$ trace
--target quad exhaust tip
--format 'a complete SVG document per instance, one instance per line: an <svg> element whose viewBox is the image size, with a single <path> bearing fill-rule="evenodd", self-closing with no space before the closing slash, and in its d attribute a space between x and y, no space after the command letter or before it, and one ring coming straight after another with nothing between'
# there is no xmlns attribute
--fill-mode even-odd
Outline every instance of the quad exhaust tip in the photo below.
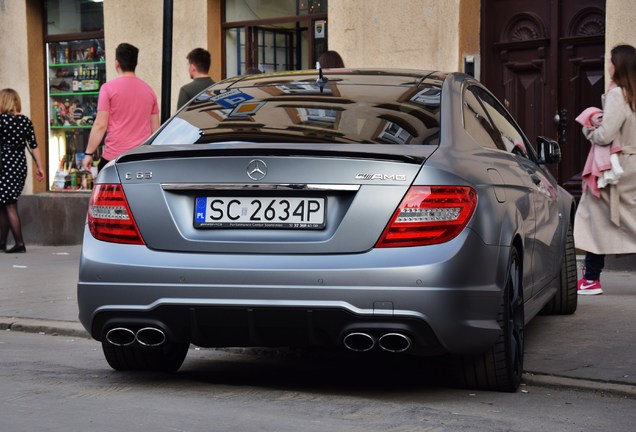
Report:
<svg viewBox="0 0 636 432"><path fill-rule="evenodd" d="M146 327L142 328L136 332L128 328L122 327L117 327L110 330L106 333L106 340L111 344L115 346L129 346L136 342L145 347L156 347L160 346L166 342L166 334L161 330L154 327Z"/></svg>
<svg viewBox="0 0 636 432"><path fill-rule="evenodd" d="M353 332L346 335L343 340L343 343L345 347L352 351L361 352L367 352L378 346L383 350L394 353L401 353L410 349L412 345L412 342L410 338L404 334L394 332L386 333L377 339L372 335L362 332Z"/></svg>
<svg viewBox="0 0 636 432"><path fill-rule="evenodd" d="M358 332L353 332L345 335L343 342L346 348L353 351L360 352L366 352L372 350L376 344L376 340L373 336L366 333Z"/></svg>
<svg viewBox="0 0 636 432"><path fill-rule="evenodd" d="M166 341L166 337L164 332L158 328L150 327L146 327L139 330L136 334L136 339L141 345L149 347L154 347L162 345Z"/></svg>
<svg viewBox="0 0 636 432"><path fill-rule="evenodd" d="M390 352L399 353L407 351L411 346L411 339L407 336L403 334L399 333L388 333L382 336L381 336L378 342L380 347L384 350Z"/></svg>
<svg viewBox="0 0 636 432"><path fill-rule="evenodd" d="M135 333L131 330L127 328L121 327L117 327L110 330L106 333L106 340L111 344L117 346L127 346L131 345L135 342L136 338Z"/></svg>

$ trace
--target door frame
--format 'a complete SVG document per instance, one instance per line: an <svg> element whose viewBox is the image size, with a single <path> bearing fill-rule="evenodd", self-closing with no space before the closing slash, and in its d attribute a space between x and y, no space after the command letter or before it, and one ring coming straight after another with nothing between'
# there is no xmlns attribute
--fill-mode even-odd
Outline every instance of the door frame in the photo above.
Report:
<svg viewBox="0 0 636 432"><path fill-rule="evenodd" d="M225 35L228 30L236 28L243 28L245 36L252 35L251 37L247 37L245 50L246 68L253 67L258 67L258 49L253 45L258 43L254 36L257 30L269 25L284 24L295 24L294 29L298 35L300 31L307 31L308 50L306 56L307 63L310 67L315 63L317 55L314 52L315 36L313 30L315 21L327 21L327 13L317 13L308 15L298 15L265 19L257 20L250 20L230 22L222 22L221 28L222 36L222 68L223 78L227 78L226 50ZM298 68L298 61L294 60L295 68Z"/></svg>
<svg viewBox="0 0 636 432"><path fill-rule="evenodd" d="M577 197L581 195L580 172L583 167L588 147L575 121L578 111L590 104L600 106L600 95L605 86L595 78L604 71L606 0L601 0L581 5L573 1L566 3L562 0L540 0L530 6L520 1L507 3L508 10L502 11L495 0L481 0L480 21L482 30L480 38L481 66L481 78L512 112L532 141L536 138L533 134L556 138L561 144L563 155L562 162L549 168L559 182ZM516 98L509 102L505 98L517 94L515 88L504 87L516 83L510 78L523 79L522 74L510 73L516 68L520 71L540 71L533 85L544 87L533 93L531 87L523 97L531 99L533 95L541 95L533 99L542 106L527 105L527 100ZM581 89L591 92L582 96L576 93ZM497 17L492 16L493 9L500 12ZM522 103L521 108L509 105L515 103ZM595 83L588 85L594 79Z"/></svg>

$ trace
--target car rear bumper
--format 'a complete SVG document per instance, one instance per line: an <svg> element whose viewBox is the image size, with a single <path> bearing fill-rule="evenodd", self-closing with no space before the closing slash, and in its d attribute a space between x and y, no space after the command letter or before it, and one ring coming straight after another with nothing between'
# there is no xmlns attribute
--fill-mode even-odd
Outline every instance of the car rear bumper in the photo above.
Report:
<svg viewBox="0 0 636 432"><path fill-rule="evenodd" d="M446 244L414 248L373 249L363 254L321 255L261 255L197 254L153 251L143 246L122 245L97 241L87 231L82 253L78 286L80 321L95 339L103 340L108 330L117 327L131 328L133 332L148 326L158 327L171 339L203 346L261 346L340 347L348 335L362 333L376 341L388 334L404 334L411 342L409 352L422 355L443 353L472 354L483 352L495 342L501 331L497 322L508 256L507 248L485 245L473 231L466 230L459 236Z"/></svg>

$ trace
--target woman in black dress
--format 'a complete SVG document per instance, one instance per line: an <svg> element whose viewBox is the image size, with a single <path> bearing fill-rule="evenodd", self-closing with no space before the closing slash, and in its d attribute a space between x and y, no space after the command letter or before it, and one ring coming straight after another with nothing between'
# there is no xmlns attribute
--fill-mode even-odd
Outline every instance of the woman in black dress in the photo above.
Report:
<svg viewBox="0 0 636 432"><path fill-rule="evenodd" d="M25 154L25 145L30 146L36 165L36 175L39 182L43 180L44 174L31 120L21 113L21 102L18 93L12 89L1 89L0 94L0 250L10 253L26 252L17 205L17 201L23 189L27 174L27 162ZM9 228L12 233L16 244L10 250L6 247Z"/></svg>

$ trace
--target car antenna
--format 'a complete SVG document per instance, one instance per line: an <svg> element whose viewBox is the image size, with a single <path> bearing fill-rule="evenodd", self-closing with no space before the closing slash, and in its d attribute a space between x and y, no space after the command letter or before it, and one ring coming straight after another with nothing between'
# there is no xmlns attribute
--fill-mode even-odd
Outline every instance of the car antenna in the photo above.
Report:
<svg viewBox="0 0 636 432"><path fill-rule="evenodd" d="M316 81L316 84L320 86L320 93L323 93L325 84L328 82L328 78L324 77L322 69L319 62L316 62L316 68L318 69L319 77Z"/></svg>

